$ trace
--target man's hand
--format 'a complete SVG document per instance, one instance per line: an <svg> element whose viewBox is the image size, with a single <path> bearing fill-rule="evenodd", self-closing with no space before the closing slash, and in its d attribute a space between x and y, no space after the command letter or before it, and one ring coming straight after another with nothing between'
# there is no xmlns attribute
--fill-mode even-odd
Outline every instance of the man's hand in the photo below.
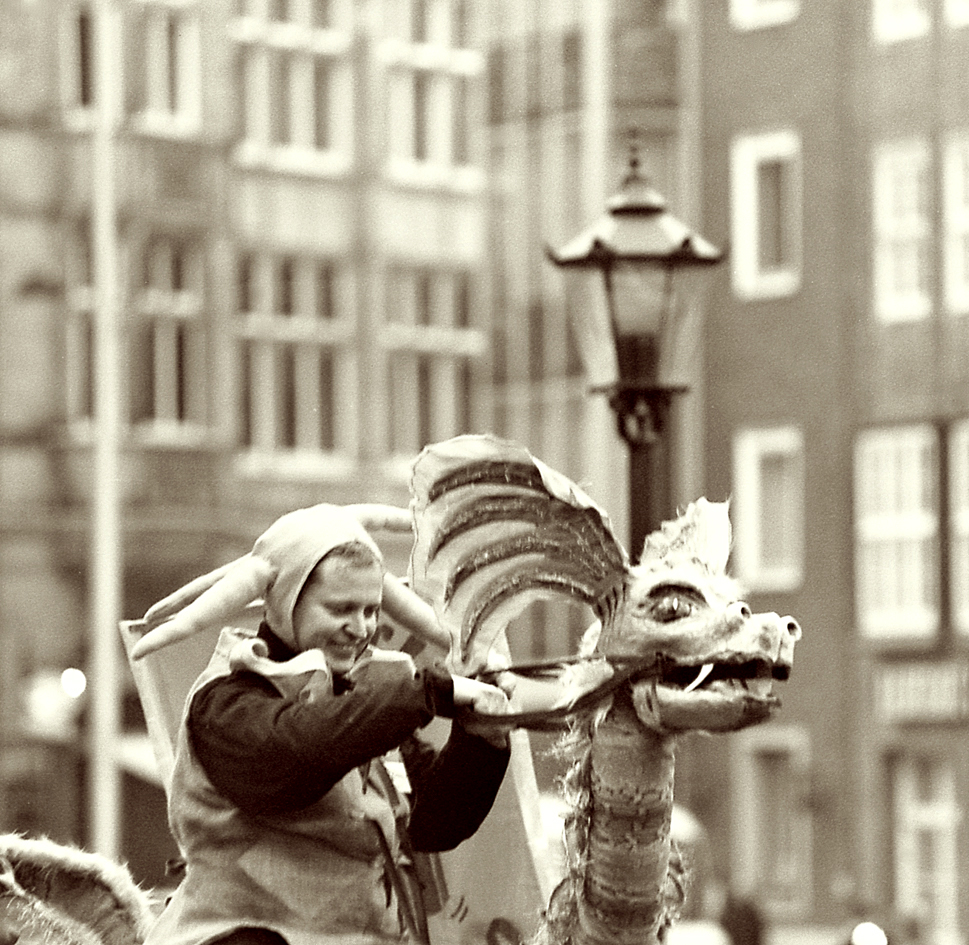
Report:
<svg viewBox="0 0 969 945"><path fill-rule="evenodd" d="M469 733L484 739L497 748L508 748L508 735L505 729L496 725L484 717L491 716L498 719L509 712L508 698L500 688L471 678L453 675L454 701L456 706L466 706L475 713L458 713L457 722Z"/></svg>
<svg viewBox="0 0 969 945"><path fill-rule="evenodd" d="M502 690L496 686L463 676L453 675L454 695L454 702L456 706L470 706L475 712L487 715L502 715L507 713L509 708L508 698Z"/></svg>

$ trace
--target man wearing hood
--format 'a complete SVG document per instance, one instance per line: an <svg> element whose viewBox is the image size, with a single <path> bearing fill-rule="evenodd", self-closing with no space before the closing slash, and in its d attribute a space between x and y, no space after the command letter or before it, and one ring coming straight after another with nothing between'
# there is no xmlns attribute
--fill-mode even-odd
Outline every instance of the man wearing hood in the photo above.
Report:
<svg viewBox="0 0 969 945"><path fill-rule="evenodd" d="M455 719L446 745L436 753L413 736L437 715L453 718L458 704L500 715L505 697L501 690L430 665L418 670L409 656L372 647L386 584L380 550L356 516L339 507L322 505L284 515L255 542L242 583L264 601L263 620L256 634L227 626L207 667L191 687L179 736L169 798L169 820L186 863L185 877L150 934L145 945L318 945L325 942L362 945L420 935L419 906L401 881L411 852L449 850L475 832L493 803L510 757L505 735L476 735L472 724ZM383 757L399 747L411 787L409 804L384 765ZM206 620L219 611L219 585L205 595Z"/></svg>

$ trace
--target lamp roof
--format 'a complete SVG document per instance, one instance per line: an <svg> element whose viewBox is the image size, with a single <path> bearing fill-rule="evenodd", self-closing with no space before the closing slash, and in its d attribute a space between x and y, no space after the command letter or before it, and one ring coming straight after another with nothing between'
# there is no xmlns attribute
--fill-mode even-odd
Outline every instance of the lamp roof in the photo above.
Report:
<svg viewBox="0 0 969 945"><path fill-rule="evenodd" d="M718 263L722 257L721 250L692 230L668 211L665 200L639 171L638 160L633 156L622 190L607 201L607 210L600 218L558 250L547 249L548 257L558 266L600 268L621 263L650 265L673 268Z"/></svg>

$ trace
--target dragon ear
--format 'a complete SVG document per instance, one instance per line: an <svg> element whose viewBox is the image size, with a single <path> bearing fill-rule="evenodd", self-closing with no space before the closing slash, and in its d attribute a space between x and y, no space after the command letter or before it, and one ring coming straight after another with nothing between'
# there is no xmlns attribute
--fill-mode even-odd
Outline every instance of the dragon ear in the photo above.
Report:
<svg viewBox="0 0 969 945"><path fill-rule="evenodd" d="M451 647L451 638L439 624L433 607L416 594L407 584L388 572L384 574L382 610L405 630L422 641L433 644L448 654Z"/></svg>
<svg viewBox="0 0 969 945"><path fill-rule="evenodd" d="M729 502L711 502L704 498L700 498L695 503L697 556L706 563L712 574L725 574L731 549L732 537L731 525L729 517Z"/></svg>
<svg viewBox="0 0 969 945"><path fill-rule="evenodd" d="M225 567L195 580L151 609L149 615L155 610L154 619L159 619L158 611L170 611L171 605L161 606L174 599L193 599L168 620L153 627L132 649L132 659L139 659L161 648L214 625L227 622L243 611L246 606L263 596L275 576L274 568L263 559L250 553Z"/></svg>
<svg viewBox="0 0 969 945"><path fill-rule="evenodd" d="M731 527L729 517L729 502L711 502L703 497L688 505L686 511L675 520L664 522L660 529L647 536L640 564L650 569L672 567L679 563L699 564L713 575L724 575L731 548Z"/></svg>

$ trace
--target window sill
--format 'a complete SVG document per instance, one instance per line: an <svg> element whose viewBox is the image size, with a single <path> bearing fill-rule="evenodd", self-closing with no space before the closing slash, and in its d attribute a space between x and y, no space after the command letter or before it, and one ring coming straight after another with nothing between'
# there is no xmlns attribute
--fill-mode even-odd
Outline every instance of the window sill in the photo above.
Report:
<svg viewBox="0 0 969 945"><path fill-rule="evenodd" d="M739 570L738 577L745 588L752 593L776 593L795 592L803 586L803 575L800 569L793 568L787 569L762 570L756 572L746 573L741 566Z"/></svg>
<svg viewBox="0 0 969 945"><path fill-rule="evenodd" d="M211 440L211 431L203 425L195 423L180 423L173 421L154 420L136 423L131 426L131 439L138 447L194 450L207 446Z"/></svg>
<svg viewBox="0 0 969 945"><path fill-rule="evenodd" d="M235 473L242 478L253 479L267 478L284 479L292 481L342 481L351 476L356 467L350 458L333 452L306 450L272 451L252 449L237 453L233 464Z"/></svg>
<svg viewBox="0 0 969 945"><path fill-rule="evenodd" d="M909 17L892 20L888 18L881 22L876 21L873 25L873 34L875 42L881 45L889 45L910 40L920 39L928 35L930 28L930 22L927 16L915 14Z"/></svg>
<svg viewBox="0 0 969 945"><path fill-rule="evenodd" d="M931 314L931 305L927 300L909 303L893 303L887 300L876 302L875 311L875 317L878 322L888 325L919 322L927 320Z"/></svg>
<svg viewBox="0 0 969 945"><path fill-rule="evenodd" d="M342 152L280 147L275 148L251 142L243 142L236 148L233 158L237 166L247 169L266 170L276 173L298 176L334 178L346 177L352 170L353 163L350 155Z"/></svg>
<svg viewBox="0 0 969 945"><path fill-rule="evenodd" d="M734 28L740 31L750 31L778 26L791 22L799 16L799 0L775 0L766 4L762 2L748 4L733 3L734 9L731 14L731 23Z"/></svg>
<svg viewBox="0 0 969 945"><path fill-rule="evenodd" d="M201 130L201 124L197 116L179 116L161 112L147 112L139 112L131 118L131 128L135 133L148 137L153 137L172 140L187 140L197 137Z"/></svg>
<svg viewBox="0 0 969 945"><path fill-rule="evenodd" d="M800 272L791 270L768 273L739 273L735 272L733 282L734 292L740 298L748 300L763 300L781 298L793 296L799 291L801 283Z"/></svg>
<svg viewBox="0 0 969 945"><path fill-rule="evenodd" d="M398 159L390 161L386 167L385 174L388 181L396 185L416 190L430 191L434 190L468 194L477 194L484 191L486 181L483 169L473 166L463 166L459 167Z"/></svg>

